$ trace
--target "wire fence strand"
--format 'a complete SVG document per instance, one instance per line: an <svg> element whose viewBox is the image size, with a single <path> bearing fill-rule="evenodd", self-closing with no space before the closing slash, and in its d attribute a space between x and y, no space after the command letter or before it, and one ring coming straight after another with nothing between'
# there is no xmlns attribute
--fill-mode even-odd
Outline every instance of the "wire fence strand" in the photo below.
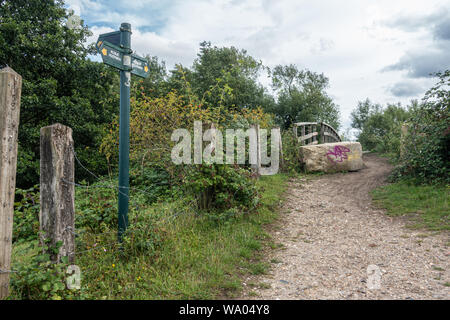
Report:
<svg viewBox="0 0 450 320"><path fill-rule="evenodd" d="M168 185L168 183L160 182L155 182L143 189L132 186L121 186L112 184L104 183L89 185L84 184L62 178L61 181L66 184L89 191L91 189L106 189L115 190L119 194L125 196L131 203L137 212L142 212L141 206L135 196L140 194L153 196L155 195L147 190L156 186L154 185ZM81 244L88 249L76 250L67 253L68 256L80 256L90 252L101 250L106 252L115 247L123 245L116 240L104 242L96 238L99 237L107 238L113 235L117 235L118 231L107 231L96 234L84 229L76 230L72 227L68 227L63 231L73 233L76 237L80 237L81 235L88 234L94 238L94 244L90 246L85 244ZM165 210L160 211L160 215L155 215L156 223L162 225L172 222L179 217L185 215L198 215L197 211L193 209L197 202L196 198L182 204L184 208L167 208L167 211L173 211L173 213L164 216ZM90 170L81 162L72 146L71 148L75 159L79 166L98 181L102 181L102 178ZM141 230L128 228L124 233L126 236L135 234ZM0 274L13 273L19 272L12 269L13 270L4 270L0 269Z"/></svg>

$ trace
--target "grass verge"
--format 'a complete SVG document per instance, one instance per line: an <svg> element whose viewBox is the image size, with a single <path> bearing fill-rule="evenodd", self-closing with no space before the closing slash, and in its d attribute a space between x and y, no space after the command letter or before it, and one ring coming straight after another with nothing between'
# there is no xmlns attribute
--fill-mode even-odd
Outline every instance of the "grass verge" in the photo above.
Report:
<svg viewBox="0 0 450 320"><path fill-rule="evenodd" d="M279 215L277 208L282 200L288 176L280 174L262 177L256 182L261 191L261 204L255 212L241 215L219 223L205 217L193 215L181 215L169 223L155 224L152 228L161 237L160 241L153 241L159 245L150 251L138 251L128 255L120 251L116 243L116 235L114 230L105 230L97 234L87 232L81 236L76 264L81 268L82 289L69 296L69 299L211 299L236 297L241 289L241 277L246 274L260 274L266 272L267 266L263 261L261 252L264 247L269 245L270 236L265 232L263 226L273 222ZM12 264L13 269L29 262L31 256L37 252L36 244L32 245L23 242L13 247ZM150 215L166 211L167 207L177 204L158 203L138 214ZM24 293L15 290L13 285L10 299L24 299ZM16 275L12 273L13 282Z"/></svg>
<svg viewBox="0 0 450 320"><path fill-rule="evenodd" d="M416 185L405 182L398 182L375 189L372 193L374 204L379 207L387 210L387 214L391 216L407 216L411 218L410 228L425 228L436 231L445 230L450 230L450 217L449 200L450 186Z"/></svg>

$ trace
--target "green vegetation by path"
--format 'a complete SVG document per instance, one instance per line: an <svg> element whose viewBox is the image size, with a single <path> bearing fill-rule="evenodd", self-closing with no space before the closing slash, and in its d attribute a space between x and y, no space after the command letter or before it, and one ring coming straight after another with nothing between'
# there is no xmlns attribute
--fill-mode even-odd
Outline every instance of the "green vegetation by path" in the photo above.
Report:
<svg viewBox="0 0 450 320"><path fill-rule="evenodd" d="M159 225L155 232L163 238L159 242L152 239L153 243L159 243L155 249L134 253L125 252L121 254L117 247L107 247L105 243L114 243L116 239L115 232L83 236L84 248L90 251L82 252L80 247L76 263L80 267L82 274L82 290L61 298L68 299L212 299L224 297L229 298L239 294L241 287L241 277L247 274L260 274L266 272L267 267L262 258L262 249L271 245L270 237L264 230L264 226L274 221L279 215L277 208L282 200L288 175L278 175L261 177L257 182L261 195L260 206L253 212L237 216L222 222L213 221L206 216L182 215L169 224ZM37 240L17 243L14 247L12 268L16 270L31 263L31 256L38 253ZM20 299L27 298L27 293L19 290L18 274L13 274L11 299ZM162 211L167 204L157 203L140 214ZM42 283L39 272L35 270L36 283ZM49 297L55 299L60 298L59 294ZM98 250L91 250L94 246L98 246Z"/></svg>
<svg viewBox="0 0 450 320"><path fill-rule="evenodd" d="M375 205L379 207L387 210L387 214L391 216L411 216L411 222L410 227L415 228L426 228L430 230L450 230L450 215L449 202L450 186L420 185L409 184L406 182L399 182L381 187L373 191L372 195Z"/></svg>

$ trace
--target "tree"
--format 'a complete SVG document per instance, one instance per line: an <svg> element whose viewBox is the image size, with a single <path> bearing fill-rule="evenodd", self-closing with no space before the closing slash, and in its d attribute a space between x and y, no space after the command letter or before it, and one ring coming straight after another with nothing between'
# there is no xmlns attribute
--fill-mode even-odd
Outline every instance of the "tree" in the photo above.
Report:
<svg viewBox="0 0 450 320"><path fill-rule="evenodd" d="M252 57L244 50L239 50L234 47L222 47L212 46L210 42L205 42L200 43L200 52L192 67L192 86L194 93L204 101L206 106L215 107L221 105L234 109L248 108L253 109L259 106L263 107L271 103L271 96L267 94L263 86L257 82L257 78L260 72L263 68L262 63L256 60Z"/></svg>
<svg viewBox="0 0 450 320"><path fill-rule="evenodd" d="M293 64L285 66L281 65L276 66L271 73L272 77L272 87L278 93L277 102L269 111L275 114L277 122L285 129L289 128L294 122L325 122L337 129L339 128L339 111L338 107L332 100L325 91L328 86L328 79L323 74L319 74L306 70L300 70Z"/></svg>
<svg viewBox="0 0 450 320"><path fill-rule="evenodd" d="M352 111L351 116L352 121L351 126L356 129L360 130L364 130L363 129L366 123L370 116L376 113L381 111L381 105L377 104L373 104L369 99L370 98L366 98L366 100L362 102L360 101L359 100L358 105L355 110Z"/></svg>
<svg viewBox="0 0 450 320"><path fill-rule="evenodd" d="M58 122L72 127L76 150L80 159L92 170L101 173L106 171L106 161L97 151L101 138L103 124L110 122L118 106L117 97L111 93L116 76L102 64L93 62L87 59L87 54L96 52L92 47L87 48L84 44L89 33L88 28L82 24L70 29L66 24L70 15L65 10L63 1L55 0L2 0L0 8L0 64L7 64L23 77L19 138L17 186L27 186L36 184L39 180L39 128ZM81 170L77 170L78 178L88 178Z"/></svg>
<svg viewBox="0 0 450 320"><path fill-rule="evenodd" d="M408 117L408 111L399 104L395 105L390 104L384 110L378 105L376 105L376 110L372 110L372 111L366 120L358 137L358 140L362 145L364 149L371 150L382 153L388 153L395 157L399 157L400 149L401 128Z"/></svg>
<svg viewBox="0 0 450 320"><path fill-rule="evenodd" d="M434 74L438 79L437 84L428 91L423 99L421 104L417 104L411 108L410 115L407 121L407 125L408 131L405 138L404 145L404 151L400 159L400 162L395 171L394 176L401 179L412 179L419 183L450 183L450 85L450 70Z"/></svg>

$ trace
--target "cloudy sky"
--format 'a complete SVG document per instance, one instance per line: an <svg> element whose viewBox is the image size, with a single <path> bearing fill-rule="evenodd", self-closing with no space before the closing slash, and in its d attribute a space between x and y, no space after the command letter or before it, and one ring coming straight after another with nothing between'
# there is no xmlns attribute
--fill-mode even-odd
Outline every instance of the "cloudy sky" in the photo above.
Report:
<svg viewBox="0 0 450 320"><path fill-rule="evenodd" d="M217 46L233 46L247 50L249 54L263 62L266 66L273 67L278 64L295 64L299 67L325 74L330 80L329 94L340 107L344 128L350 125L350 113L358 102L368 97L373 101L381 104L401 102L405 106L411 99L420 98L435 82L428 74L450 68L450 0L340 0L170 0L130 0L126 1L66 0L67 6L75 11L90 28L94 35L90 40L94 42L99 34L118 30L121 22L129 22L132 26L132 48L139 54L155 55L164 60L170 69L176 62L190 67L198 52L199 43L206 40ZM261 83L269 85L268 79L262 75Z"/></svg>

